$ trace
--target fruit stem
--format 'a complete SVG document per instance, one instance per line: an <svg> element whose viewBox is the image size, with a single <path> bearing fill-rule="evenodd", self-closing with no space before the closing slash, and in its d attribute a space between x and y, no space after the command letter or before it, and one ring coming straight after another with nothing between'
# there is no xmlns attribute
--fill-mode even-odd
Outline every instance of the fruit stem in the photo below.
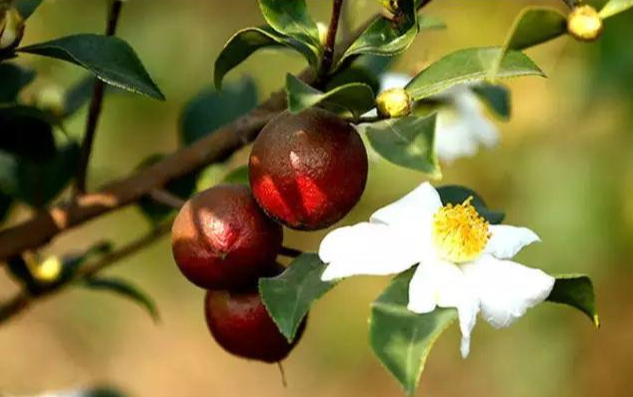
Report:
<svg viewBox="0 0 633 397"><path fill-rule="evenodd" d="M324 51L323 57L320 68L318 85L321 85L324 79L330 71L333 63L335 42L340 18L344 0L333 0L332 14L328 30Z"/></svg>
<svg viewBox="0 0 633 397"><path fill-rule="evenodd" d="M283 246L282 246L279 252L279 255L288 257L293 258L299 257L299 256L303 254L303 251Z"/></svg>
<svg viewBox="0 0 633 397"><path fill-rule="evenodd" d="M288 387L285 371L283 365L281 361L280 360L277 364L280 374L283 387L286 388Z"/></svg>
<svg viewBox="0 0 633 397"><path fill-rule="evenodd" d="M562 0L570 9L574 9L577 6L579 2L578 0Z"/></svg>
<svg viewBox="0 0 633 397"><path fill-rule="evenodd" d="M86 123L86 129L81 149L80 158L75 183L75 195L80 195L86 193L87 168L92 151L97 128L103 105L103 99L105 91L105 84L100 80L96 80L94 86L88 115ZM107 22L106 32L106 36L115 36L123 4L122 0L112 0Z"/></svg>

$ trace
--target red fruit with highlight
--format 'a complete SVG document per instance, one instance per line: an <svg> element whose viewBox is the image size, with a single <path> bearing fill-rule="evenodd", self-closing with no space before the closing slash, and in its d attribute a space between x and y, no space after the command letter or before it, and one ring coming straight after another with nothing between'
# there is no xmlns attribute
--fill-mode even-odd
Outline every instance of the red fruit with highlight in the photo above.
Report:
<svg viewBox="0 0 633 397"><path fill-rule="evenodd" d="M192 283L207 289L230 289L253 285L259 277L270 273L270 264L274 262L282 243L283 233L282 227L271 220L264 214L253 199L249 189L240 185L220 185L200 193L192 198L183 206L175 220L172 229L172 250L174 258L181 271Z"/></svg>
<svg viewBox="0 0 633 397"><path fill-rule="evenodd" d="M302 230L316 230L328 227L340 220L357 204L365 188L368 170L367 154L361 138L352 126L331 112L316 108L312 108L297 114L283 113L266 125L255 142L249 161L249 175L254 197L267 214L291 228Z"/></svg>
<svg viewBox="0 0 633 397"><path fill-rule="evenodd" d="M205 311L207 324L211 333L219 345L230 353L244 358L257 360L269 363L278 362L286 358L300 339L305 327L305 319L301 325L296 337L290 344L280 332L268 313L262 301L256 288L250 290L241 292L229 291L208 291L205 300Z"/></svg>

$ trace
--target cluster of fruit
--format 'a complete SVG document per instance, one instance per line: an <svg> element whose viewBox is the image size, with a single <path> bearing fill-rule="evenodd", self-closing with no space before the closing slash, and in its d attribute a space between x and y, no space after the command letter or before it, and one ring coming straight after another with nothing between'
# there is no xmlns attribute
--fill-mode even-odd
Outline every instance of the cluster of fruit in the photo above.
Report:
<svg viewBox="0 0 633 397"><path fill-rule="evenodd" d="M172 245L174 258L182 273L194 284L207 290L205 305L206 320L212 335L225 350L239 356L271 363L278 362L286 357L299 339L305 325L304 323L293 343L289 343L276 327L260 298L257 286L259 278L274 276L284 270L276 260L282 245L284 225L293 229L309 231L327 228L343 218L358 202L364 190L367 178L368 162L365 147L359 135L351 125L334 114L322 109L313 108L297 114L284 113L275 118L262 130L253 147L249 162L250 188L240 185L219 185L195 195L181 209L172 227Z"/></svg>

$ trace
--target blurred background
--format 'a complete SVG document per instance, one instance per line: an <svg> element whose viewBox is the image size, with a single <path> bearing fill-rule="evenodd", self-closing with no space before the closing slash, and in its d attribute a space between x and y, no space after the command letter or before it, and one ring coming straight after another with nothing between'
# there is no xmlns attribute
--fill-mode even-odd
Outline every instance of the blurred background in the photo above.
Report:
<svg viewBox="0 0 633 397"><path fill-rule="evenodd" d="M508 330L495 331L481 321L474 333L471 357L460 359L458 330L454 326L436 344L423 374L418 396L546 397L633 396L633 379L630 375L633 352L633 247L633 11L608 20L602 40L594 44L581 44L566 36L527 52L550 78L526 78L508 82L513 94L513 119L499 125L503 139L498 148L443 166L445 184L459 183L479 191L491 207L507 211L507 223L529 226L540 234L544 242L522 252L517 261L555 273L588 273L596 284L602 328L598 331L577 311L543 303ZM185 281L173 262L167 238L106 271L132 280L156 300L163 320L156 326L138 306L110 295L80 290L68 291L34 306L30 311L0 328L0 394L25 396L94 385L112 385L131 397L204 396L403 396L398 385L373 357L367 342L369 305L388 283L388 278L357 278L345 281L315 306L303 341L284 364L289 385L284 389L277 367L237 359L223 352L209 336L202 313L203 292ZM176 148L179 113L192 96L212 81L213 63L226 40L238 29L263 23L255 1L133 0L125 4L119 35L131 43L169 100L161 102L123 94L109 95L95 147L90 182L92 189L131 172L142 159L156 152L168 153ZM408 73L458 48L502 44L518 12L527 5L548 5L565 10L561 0L436 0L425 11L447 22L448 30L425 32L393 68ZM29 21L24 45L80 32L101 32L105 17L105 1L63 0L46 2ZM85 249L98 239L108 239L118 245L143 234L152 227L133 206L69 232L45 250L52 255ZM360 205L342 224L366 219L371 212L397 198L424 180L423 175L380 162L372 164L367 191ZM256 80L262 100L283 84L286 71L299 72L304 66L299 56L261 51L228 76L232 80L248 74ZM39 77L32 90L57 85L64 89L84 76L80 69L57 61L23 55L19 61L38 70ZM286 245L314 251L324 233L287 233ZM354 22L359 23L380 7L374 0L350 0ZM330 1L310 0L314 18L323 21L329 20ZM66 126L71 135L82 135L85 109ZM17 291L13 282L0 274L0 299ZM31 215L26 208L15 208L8 223L15 223ZM229 162L228 168L245 163L246 149ZM212 183L218 170L211 170L205 183Z"/></svg>

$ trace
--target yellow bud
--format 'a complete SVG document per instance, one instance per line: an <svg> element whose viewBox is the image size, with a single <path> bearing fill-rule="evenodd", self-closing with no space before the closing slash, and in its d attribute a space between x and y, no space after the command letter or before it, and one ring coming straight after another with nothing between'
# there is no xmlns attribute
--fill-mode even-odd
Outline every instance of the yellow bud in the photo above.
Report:
<svg viewBox="0 0 633 397"><path fill-rule="evenodd" d="M54 282L58 280L62 272L63 265L59 258L54 256L48 258L38 265L32 270L32 274L35 279L40 282L49 284Z"/></svg>
<svg viewBox="0 0 633 397"><path fill-rule="evenodd" d="M574 9L570 14L568 18L568 32L577 39L583 41L592 41L597 39L601 35L603 28L603 22L597 10L588 5L585 5Z"/></svg>
<svg viewBox="0 0 633 397"><path fill-rule="evenodd" d="M376 102L378 113L381 117L388 118L404 117L410 115L412 108L412 101L410 95L402 88L394 88L382 92L377 98Z"/></svg>
<svg viewBox="0 0 633 397"><path fill-rule="evenodd" d="M64 93L60 87L53 85L49 85L38 91L35 96L35 106L40 109L51 112L54 115L59 116L63 115L65 108L65 97Z"/></svg>
<svg viewBox="0 0 633 397"><path fill-rule="evenodd" d="M11 8L4 14L4 28L0 28L0 50L11 50L17 47L24 34L24 21L21 15L17 9Z"/></svg>

